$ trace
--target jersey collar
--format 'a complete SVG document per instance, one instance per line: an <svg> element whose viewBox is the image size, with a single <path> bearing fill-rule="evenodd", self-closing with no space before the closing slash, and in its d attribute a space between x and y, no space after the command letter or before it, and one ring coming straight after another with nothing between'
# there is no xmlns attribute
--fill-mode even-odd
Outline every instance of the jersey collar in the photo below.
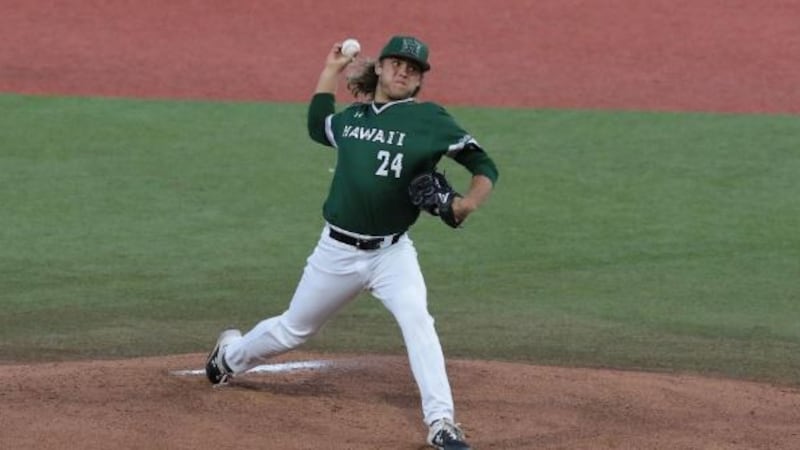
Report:
<svg viewBox="0 0 800 450"><path fill-rule="evenodd" d="M410 97L405 99L386 103L379 107L373 101L371 105L373 110L376 115L379 114L387 109L392 106L398 104L406 103L415 101L415 97Z"/></svg>

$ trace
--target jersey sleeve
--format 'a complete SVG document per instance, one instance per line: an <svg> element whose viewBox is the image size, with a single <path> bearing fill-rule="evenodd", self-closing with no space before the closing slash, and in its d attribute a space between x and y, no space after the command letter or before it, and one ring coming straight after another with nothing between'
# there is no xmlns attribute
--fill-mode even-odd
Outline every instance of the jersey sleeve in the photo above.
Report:
<svg viewBox="0 0 800 450"><path fill-rule="evenodd" d="M337 136L341 136L344 129L347 127L348 119L354 116L358 110L363 109L364 104L360 103L354 103L339 112L335 112L335 100L332 94L316 94L309 109L309 132L313 140L322 144L338 149L339 145L337 141Z"/></svg>
<svg viewBox="0 0 800 450"><path fill-rule="evenodd" d="M475 138L462 128L448 112L441 106L432 104L434 108L433 133L433 143L436 148L444 150L446 155L465 167L474 175L483 175L489 178L493 184L497 181L499 173L495 164Z"/></svg>
<svg viewBox="0 0 800 450"><path fill-rule="evenodd" d="M335 112L335 99L332 94L324 93L318 93L313 96L309 106L307 118L307 124L309 136L315 141L323 145L332 146L336 146L333 136L330 130L331 120Z"/></svg>
<svg viewBox="0 0 800 450"><path fill-rule="evenodd" d="M460 152L469 145L480 147L476 140L456 122L454 118L442 107L431 102L430 105L433 110L431 124L434 131L433 145L438 149L444 150L447 156L453 158Z"/></svg>

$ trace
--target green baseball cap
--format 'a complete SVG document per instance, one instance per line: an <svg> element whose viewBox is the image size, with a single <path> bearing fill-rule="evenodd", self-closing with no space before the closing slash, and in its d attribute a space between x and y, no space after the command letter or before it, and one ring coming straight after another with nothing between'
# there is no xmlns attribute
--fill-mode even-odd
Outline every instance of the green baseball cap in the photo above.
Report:
<svg viewBox="0 0 800 450"><path fill-rule="evenodd" d="M430 65L428 61L429 50L426 44L414 37L410 36L393 36L384 47L380 53L379 60L389 57L395 57L409 60L419 64L423 72L430 70Z"/></svg>

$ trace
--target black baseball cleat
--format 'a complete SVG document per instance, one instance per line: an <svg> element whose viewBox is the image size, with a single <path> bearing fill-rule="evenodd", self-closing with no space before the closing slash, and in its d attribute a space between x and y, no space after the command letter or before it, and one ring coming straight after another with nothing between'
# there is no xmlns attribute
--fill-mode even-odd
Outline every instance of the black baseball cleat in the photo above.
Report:
<svg viewBox="0 0 800 450"><path fill-rule="evenodd" d="M447 418L443 418L433 422L430 426L427 441L429 445L439 450L469 450L472 448L466 443L464 435L458 424Z"/></svg>
<svg viewBox="0 0 800 450"><path fill-rule="evenodd" d="M215 385L225 385L233 375L233 372L225 361L224 356L226 347L235 339L241 337L241 332L236 329L227 329L221 333L214 348L209 354L205 368L206 375L210 382Z"/></svg>

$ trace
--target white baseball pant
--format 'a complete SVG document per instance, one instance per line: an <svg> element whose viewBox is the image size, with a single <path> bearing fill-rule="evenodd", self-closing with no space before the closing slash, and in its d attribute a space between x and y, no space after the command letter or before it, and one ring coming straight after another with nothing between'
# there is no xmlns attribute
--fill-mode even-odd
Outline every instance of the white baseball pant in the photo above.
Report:
<svg viewBox="0 0 800 450"><path fill-rule="evenodd" d="M251 330L228 346L224 358L234 373L241 373L263 363L270 358L298 347L317 332L327 320L364 290L369 290L393 315L401 330L413 375L420 391L423 415L427 425L441 418L454 418L454 407L442 350L434 325L434 320L427 310L426 286L419 266L416 249L406 233L392 246L390 237L384 239L384 247L374 250L361 250L331 238L329 234L332 225L326 225L315 249L308 259L301 279L287 310L281 315L263 320ZM336 228L341 232L360 238L375 238L344 231Z"/></svg>

